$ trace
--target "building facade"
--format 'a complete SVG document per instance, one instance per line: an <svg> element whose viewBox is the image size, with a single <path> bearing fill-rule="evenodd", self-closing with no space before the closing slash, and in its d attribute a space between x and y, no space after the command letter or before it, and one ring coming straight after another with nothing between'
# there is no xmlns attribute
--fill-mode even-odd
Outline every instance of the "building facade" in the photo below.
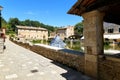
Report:
<svg viewBox="0 0 120 80"><path fill-rule="evenodd" d="M59 35L62 40L65 40L63 39L70 37L68 36L74 35L74 26L68 26L66 27L57 29L55 32L51 32L50 34L50 38L53 38L57 35Z"/></svg>
<svg viewBox="0 0 120 80"><path fill-rule="evenodd" d="M103 26L104 24L103 28L104 26L104 36L103 34L104 38L104 39L117 40L119 40L120 43L120 25L115 24L111 23L108 23L104 22ZM80 38L83 39L84 39L84 37Z"/></svg>
<svg viewBox="0 0 120 80"><path fill-rule="evenodd" d="M50 39L51 39L55 38L56 34L56 30L55 32L50 32L49 40Z"/></svg>
<svg viewBox="0 0 120 80"><path fill-rule="evenodd" d="M120 42L120 25L115 24L111 23L104 23L104 37L105 41L114 42L114 43L117 42L115 43Z"/></svg>
<svg viewBox="0 0 120 80"><path fill-rule="evenodd" d="M74 26L70 26L63 28L59 28L56 32L56 34L60 36L60 38L64 40L64 39L70 37L68 36L74 35Z"/></svg>
<svg viewBox="0 0 120 80"><path fill-rule="evenodd" d="M16 31L18 38L23 38L29 40L48 40L48 30L44 28L36 27L22 26L16 26Z"/></svg>
<svg viewBox="0 0 120 80"><path fill-rule="evenodd" d="M120 25L109 23L104 23L104 34L120 34Z"/></svg>

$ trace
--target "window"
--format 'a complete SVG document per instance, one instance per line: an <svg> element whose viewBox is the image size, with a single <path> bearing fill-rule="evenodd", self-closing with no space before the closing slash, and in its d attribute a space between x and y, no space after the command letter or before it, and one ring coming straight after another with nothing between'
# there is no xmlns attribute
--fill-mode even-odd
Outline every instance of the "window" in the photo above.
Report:
<svg viewBox="0 0 120 80"><path fill-rule="evenodd" d="M119 34L120 32L120 27L119 29Z"/></svg>
<svg viewBox="0 0 120 80"><path fill-rule="evenodd" d="M114 29L108 29L108 33L113 33L114 31Z"/></svg>

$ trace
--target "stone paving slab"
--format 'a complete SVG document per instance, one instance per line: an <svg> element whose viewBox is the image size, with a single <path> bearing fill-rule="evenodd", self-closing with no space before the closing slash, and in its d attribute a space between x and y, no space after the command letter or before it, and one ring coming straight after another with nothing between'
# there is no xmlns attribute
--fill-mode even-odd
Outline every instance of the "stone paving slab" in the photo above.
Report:
<svg viewBox="0 0 120 80"><path fill-rule="evenodd" d="M90 78L86 76L81 74L81 73L76 71L72 69L55 62L42 56L35 53L19 46L13 43L7 39L5 45L6 45L6 49L3 54L2 52L0 55L0 80L91 80Z"/></svg>

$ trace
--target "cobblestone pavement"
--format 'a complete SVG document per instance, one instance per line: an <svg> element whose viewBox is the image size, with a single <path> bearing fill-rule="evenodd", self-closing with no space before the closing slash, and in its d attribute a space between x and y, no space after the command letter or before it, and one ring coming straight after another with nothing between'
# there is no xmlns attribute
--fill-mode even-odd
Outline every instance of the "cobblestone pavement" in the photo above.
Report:
<svg viewBox="0 0 120 80"><path fill-rule="evenodd" d="M0 80L90 80L90 78L85 76L86 75L82 75L81 73L71 69L72 68L69 68L60 64L56 63L53 61L37 54L33 52L19 46L15 44L8 40L7 39L5 44L6 46L6 51L5 49L4 53L0 53Z"/></svg>

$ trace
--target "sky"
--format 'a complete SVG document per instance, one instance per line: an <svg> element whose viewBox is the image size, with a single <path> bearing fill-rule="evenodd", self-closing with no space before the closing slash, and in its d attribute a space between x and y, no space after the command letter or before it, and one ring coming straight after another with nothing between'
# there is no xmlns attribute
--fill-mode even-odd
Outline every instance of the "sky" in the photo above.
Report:
<svg viewBox="0 0 120 80"><path fill-rule="evenodd" d="M67 13L71 7L75 4L76 1L77 3L77 0L0 0L0 4L3 8L4 7L2 11L2 17L7 21L11 18L17 18L22 21L28 19L38 21L45 24L55 26L61 27L62 26L66 26L70 25L73 26L77 23L82 21L82 17L69 14L67 14Z"/></svg>

